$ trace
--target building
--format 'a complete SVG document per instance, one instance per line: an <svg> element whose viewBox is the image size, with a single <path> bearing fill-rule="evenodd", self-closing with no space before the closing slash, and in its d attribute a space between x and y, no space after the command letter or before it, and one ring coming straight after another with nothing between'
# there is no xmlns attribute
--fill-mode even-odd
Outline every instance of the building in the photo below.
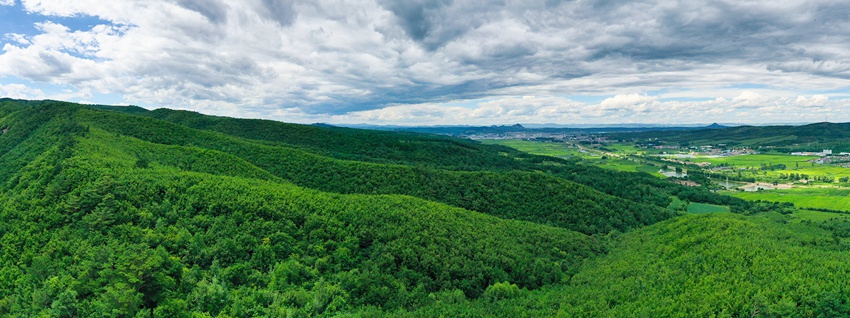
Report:
<svg viewBox="0 0 850 318"><path fill-rule="evenodd" d="M796 156L819 156L821 157L830 156L833 154L832 150L826 149L825 149L821 152L792 152L791 155Z"/></svg>

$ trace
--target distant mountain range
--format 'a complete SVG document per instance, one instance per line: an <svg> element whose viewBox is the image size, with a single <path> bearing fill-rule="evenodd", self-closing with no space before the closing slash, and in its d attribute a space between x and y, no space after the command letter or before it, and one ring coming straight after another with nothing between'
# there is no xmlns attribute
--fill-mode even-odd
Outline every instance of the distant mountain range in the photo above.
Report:
<svg viewBox="0 0 850 318"><path fill-rule="evenodd" d="M456 136L462 136L492 134L519 133L575 134L614 133L659 131L672 131L714 129L726 128L730 126L713 123L709 125L676 125L672 126L652 124L627 124L587 125L524 124L483 126L405 126L383 125L354 124L350 125L339 125L344 127L388 131L429 133ZM315 124L323 127L328 124Z"/></svg>
<svg viewBox="0 0 850 318"><path fill-rule="evenodd" d="M802 150L816 150L833 148L845 150L850 149L850 123L833 123L824 122L795 126L787 125L765 126L749 126L727 127L723 129L695 129L677 132L668 132L659 130L634 133L614 133L610 135L615 139L633 139L638 140L657 139L672 143L697 145L724 144L731 146L739 146L756 147L760 146L777 147L803 147L793 149Z"/></svg>

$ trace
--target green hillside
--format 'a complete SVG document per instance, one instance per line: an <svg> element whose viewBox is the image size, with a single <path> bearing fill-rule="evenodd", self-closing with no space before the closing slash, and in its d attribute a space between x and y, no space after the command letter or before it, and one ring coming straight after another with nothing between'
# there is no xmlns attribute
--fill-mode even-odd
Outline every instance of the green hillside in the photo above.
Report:
<svg viewBox="0 0 850 318"><path fill-rule="evenodd" d="M515 160L524 155L505 147L480 147L477 142L443 136L366 130L335 127L331 126L315 126L283 123L269 120L244 119L210 116L188 111L161 109L144 112L134 108L122 107L108 107L108 109L131 113L167 121L195 129L219 132L236 137L267 142L272 145L284 145L301 149L337 159L399 164L416 164L455 170L516 169L521 165Z"/></svg>
<svg viewBox="0 0 850 318"><path fill-rule="evenodd" d="M664 208L670 205L671 197L685 193L691 201L737 205L740 211L751 209L750 205L742 200L732 202L705 189L691 189L665 181L644 173L620 173L589 165L579 165L576 161L528 154L509 147L482 144L474 141L431 135L411 133L399 133L321 126L296 125L265 120L228 118L204 115L193 112L162 109L146 111L133 107L100 107L160 119L195 128L263 142L263 145L302 150L311 154L319 154L323 159L317 161L326 162L327 157L352 161L376 163L388 163L416 168L416 175L436 169L440 175L446 170L487 171L503 172L508 171L543 172L553 176L589 186L596 190L634 202L645 203ZM159 142L184 144L188 139L173 140L169 131L157 132L155 136L150 136L146 130L128 132L143 139ZM327 186L321 190L350 193L350 189L336 189L329 187L338 183L326 181L326 176L319 177L311 175L305 178L287 177L312 182L314 184L301 184L310 187ZM298 173L309 174L315 172L342 174L352 170L350 166L341 170L322 167ZM374 173L358 173L358 180L346 179L345 183L362 183L364 176L391 176L386 170ZM395 188L398 180L410 180L411 172L390 180ZM180 125L176 128L182 135L188 132L199 134ZM209 143L214 137L208 134L195 136ZM297 167L316 164L317 160L299 163ZM431 184L434 178L430 178L414 187ZM243 146L237 145L226 151L241 150ZM118 124L116 129L133 129ZM213 143L204 146L223 148ZM382 180L369 180L374 185ZM698 190L699 195L689 195ZM111 122L121 117L112 117ZM149 125L134 122L134 125ZM643 210L653 210L639 206ZM533 175L532 179L540 178Z"/></svg>
<svg viewBox="0 0 850 318"><path fill-rule="evenodd" d="M687 216L664 222L620 236L608 254L584 263L579 273L566 283L535 291L507 287L491 288L491 297L473 300L444 297L434 303L414 311L396 312L399 317L468 316L561 317L842 317L850 314L849 291L844 283L850 276L850 245L847 221L828 222L818 226L802 224L786 225L760 217L746 217L725 213Z"/></svg>
<svg viewBox="0 0 850 318"><path fill-rule="evenodd" d="M87 108L61 104L37 107L1 123L12 127L2 137L4 149L0 160L4 173L0 232L3 249L0 278L0 314L15 316L169 316L189 311L245 316L315 315L371 306L387 309L414 308L427 301L429 293L456 290L473 299L495 282L511 281L531 290L567 279L582 260L604 250L593 238L570 230L498 218L408 196L332 194L301 188L228 153L196 147L158 144L101 129Z"/></svg>
<svg viewBox="0 0 850 318"><path fill-rule="evenodd" d="M744 316L755 307L763 316L814 316L818 313L850 313L847 290L840 284L850 272L847 250L850 225L841 221L787 223L786 216L771 211L794 208L787 204L757 203L671 183L646 174L606 170L563 159L524 154L508 148L431 135L404 134L215 117L193 113L5 99L0 106L0 186L0 317L193 317L446 316ZM723 213L690 216L666 208L676 202L712 204L735 213L767 215L771 218Z"/></svg>
<svg viewBox="0 0 850 318"><path fill-rule="evenodd" d="M622 231L656 222L674 216L673 212L660 207L623 200L548 174L531 171L496 172L492 171L452 171L417 165L383 164L330 158L298 148L254 142L218 133L196 130L183 126L154 119L81 108L77 114L81 124L93 127L99 126L112 133L128 136L158 144L203 148L232 154L270 173L301 186L329 192L348 194L403 194L444 203L497 216L524 220L577 230L588 234L603 233L616 229ZM152 163L158 159L139 157Z"/></svg>

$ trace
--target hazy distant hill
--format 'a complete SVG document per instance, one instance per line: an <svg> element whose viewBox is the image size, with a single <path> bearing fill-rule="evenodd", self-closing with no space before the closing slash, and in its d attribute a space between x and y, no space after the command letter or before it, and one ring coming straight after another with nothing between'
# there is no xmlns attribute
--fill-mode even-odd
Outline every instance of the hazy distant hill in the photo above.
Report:
<svg viewBox="0 0 850 318"><path fill-rule="evenodd" d="M645 132L625 134L613 134L612 137L622 139L642 139L657 138L676 143L693 145L726 144L730 146L758 146L799 147L814 147L813 149L824 147L830 147L850 151L850 123L816 123L799 126L752 126L730 127L722 129L682 131L676 132Z"/></svg>
<svg viewBox="0 0 850 318"><path fill-rule="evenodd" d="M570 134L591 134L625 132L664 131L674 131L704 129L717 129L726 127L715 123L709 126L688 126L686 125L676 126L641 124L603 125L586 125L546 127L530 127L521 124L498 126L390 126L368 125L345 125L348 127L378 130L404 132L416 132L457 136L479 135L486 134L525 133Z"/></svg>

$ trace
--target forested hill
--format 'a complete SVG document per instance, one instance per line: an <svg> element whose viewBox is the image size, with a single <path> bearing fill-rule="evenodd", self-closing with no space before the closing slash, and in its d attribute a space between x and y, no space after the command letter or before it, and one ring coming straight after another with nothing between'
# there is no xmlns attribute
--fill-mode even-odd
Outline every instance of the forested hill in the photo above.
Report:
<svg viewBox="0 0 850 318"><path fill-rule="evenodd" d="M163 120L196 129L214 131L237 137L268 142L274 145L286 145L290 147L296 147L323 155L339 159L414 165L423 165L455 170L474 170L491 169L512 170L518 167L515 157L524 155L511 148L503 147L482 147L474 141L443 136L412 133L402 133L323 126L292 124L268 120L231 118L205 115L195 112L165 109L158 109L151 111L140 111L136 108L124 107L105 107L101 108L121 111Z"/></svg>
<svg viewBox="0 0 850 318"><path fill-rule="evenodd" d="M100 106L101 108L120 111L164 120L197 129L219 132L237 137L267 142L266 144L296 148L334 158L380 163L391 163L422 168L435 168L439 170L496 171L543 171L550 175L587 185L599 191L630 200L666 207L670 204L670 195L684 195L691 201L729 204L747 210L747 202L717 195L703 189L694 189L673 184L646 174L622 173L551 157L530 155L508 147L481 144L475 141L418 133L399 133L323 126L298 125L266 120L242 119L204 115L196 112L162 109L150 111L135 107Z"/></svg>
<svg viewBox="0 0 850 318"><path fill-rule="evenodd" d="M608 251L607 236L642 228L679 215L666 208L674 195L687 200L728 204L743 213L756 206L698 188L686 188L645 175L607 171L559 159L526 155L509 149L443 137L283 124L266 121L240 120L180 112L88 106L54 101L22 101L3 99L0 106L0 316L117 317L260 316L328 316L347 313L413 312L448 300L498 298L502 289L541 290L570 281L585 261ZM190 124L179 118L212 122L216 124Z"/></svg>
<svg viewBox="0 0 850 318"><path fill-rule="evenodd" d="M815 148L824 145L835 145L841 147L850 147L850 123L817 123L799 126L750 126L730 127L722 129L714 129L668 132L663 131L622 134L611 134L612 138L627 140L635 139L639 140L656 139L682 144L695 145L705 145L726 144L730 146L751 146L755 145L768 146L790 147L795 145L803 147L813 143Z"/></svg>

